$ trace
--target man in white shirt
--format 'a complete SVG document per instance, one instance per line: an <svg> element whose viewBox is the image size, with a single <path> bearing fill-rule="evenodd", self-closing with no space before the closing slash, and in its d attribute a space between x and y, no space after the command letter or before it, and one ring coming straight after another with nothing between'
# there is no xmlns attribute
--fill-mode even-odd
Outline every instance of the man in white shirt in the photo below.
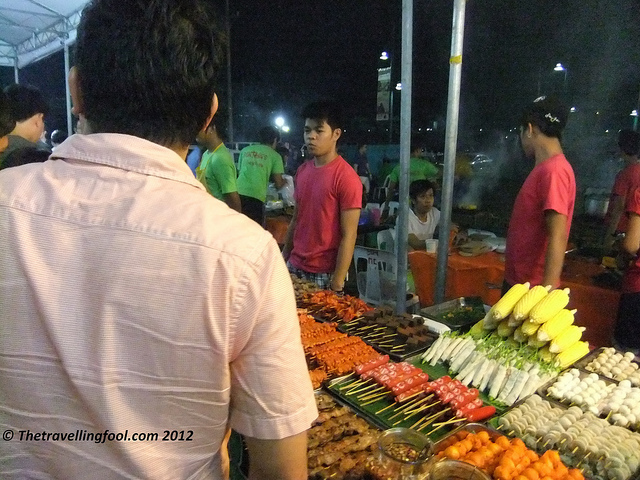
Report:
<svg viewBox="0 0 640 480"><path fill-rule="evenodd" d="M410 195L411 207L408 218L408 238L409 250L426 250L426 240L433 238L440 219L440 211L433 206L434 202L434 184L428 180L418 180L410 183Z"/></svg>
<svg viewBox="0 0 640 480"><path fill-rule="evenodd" d="M190 142L208 125L218 106L214 86L224 45L217 30L211 2L196 0L94 0L85 8L78 28L76 62L69 79L75 112L85 125L84 135L74 135L57 148L49 161L0 171L0 309L2 316L0 355L0 472L1 479L224 479L224 438L230 426L245 436L250 455L250 479L306 479L306 432L317 413L301 343L292 285L277 245L269 233L207 193L184 162Z"/></svg>

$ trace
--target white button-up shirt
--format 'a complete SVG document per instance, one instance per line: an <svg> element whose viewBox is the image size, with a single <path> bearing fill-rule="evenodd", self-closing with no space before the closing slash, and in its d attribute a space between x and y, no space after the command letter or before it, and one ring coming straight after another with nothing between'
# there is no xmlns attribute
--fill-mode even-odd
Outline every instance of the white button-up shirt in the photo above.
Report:
<svg viewBox="0 0 640 480"><path fill-rule="evenodd" d="M47 162L6 169L0 172L0 432L12 431L13 439L0 441L0 478L119 479L220 479L220 447L227 425L248 436L267 439L284 438L306 430L317 414L302 348L291 281L274 239L256 224L208 195L176 152L136 137L118 134L75 135L63 143ZM133 434L159 434L156 440L132 441ZM125 436L130 440L110 441L111 434Z"/></svg>

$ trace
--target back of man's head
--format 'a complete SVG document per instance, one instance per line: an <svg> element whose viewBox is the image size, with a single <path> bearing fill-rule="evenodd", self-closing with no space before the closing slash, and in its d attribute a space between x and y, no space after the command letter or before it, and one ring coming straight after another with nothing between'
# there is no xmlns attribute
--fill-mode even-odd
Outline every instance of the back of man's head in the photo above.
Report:
<svg viewBox="0 0 640 480"><path fill-rule="evenodd" d="M215 26L216 19L211 2L203 0L92 0L85 9L79 25L76 46L76 64L84 114L92 133L120 133L133 135L167 146L186 146L193 140L205 124L210 113L220 62L225 40Z"/></svg>
<svg viewBox="0 0 640 480"><path fill-rule="evenodd" d="M318 101L307 105L303 110L301 118L314 120L320 122L324 121L334 130L338 128L343 129L343 115L341 109L337 103L330 101Z"/></svg>
<svg viewBox="0 0 640 480"><path fill-rule="evenodd" d="M37 114L47 115L49 111L49 107L47 103L44 99L40 91L34 86L21 84L12 84L5 88L5 92L8 98L13 118L17 122L22 122L32 117Z"/></svg>
<svg viewBox="0 0 640 480"><path fill-rule="evenodd" d="M640 133L632 130L621 130L619 134L618 140L618 144L620 148L626 155L633 156L638 156L640 149Z"/></svg>
<svg viewBox="0 0 640 480"><path fill-rule="evenodd" d="M261 144L268 145L272 145L275 140L275 142L279 141L279 135L276 129L269 126L267 126L262 128L259 132L259 139Z"/></svg>

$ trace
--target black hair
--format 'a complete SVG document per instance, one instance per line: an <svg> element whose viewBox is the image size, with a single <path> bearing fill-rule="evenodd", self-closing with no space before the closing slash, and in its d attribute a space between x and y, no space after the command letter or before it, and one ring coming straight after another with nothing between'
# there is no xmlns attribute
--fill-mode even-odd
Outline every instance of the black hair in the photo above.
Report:
<svg viewBox="0 0 640 480"><path fill-rule="evenodd" d="M259 130L259 137L260 143L267 145L271 145L275 141L279 141L280 137L278 131L274 128L270 126L266 126Z"/></svg>
<svg viewBox="0 0 640 480"><path fill-rule="evenodd" d="M217 26L212 2L199 0L92 0L85 8L77 30L76 57L79 84L84 104L84 113L92 131L130 134L164 145L189 145L203 127L210 113L219 68L226 39Z"/></svg>
<svg viewBox="0 0 640 480"><path fill-rule="evenodd" d="M318 101L307 105L302 112L302 117L304 120L309 119L315 120L319 122L324 121L334 130L338 128L343 129L343 117L342 110L338 104L332 101Z"/></svg>
<svg viewBox="0 0 640 480"><path fill-rule="evenodd" d="M14 120L11 112L11 108L8 97L5 93L0 91L0 138L5 136L9 134L15 127L15 120Z"/></svg>
<svg viewBox="0 0 640 480"><path fill-rule="evenodd" d="M278 145L276 148L276 152L283 157L285 157L285 158L289 155L290 151L288 148L283 145Z"/></svg>
<svg viewBox="0 0 640 480"><path fill-rule="evenodd" d="M65 140L67 139L67 134L64 130L56 129L51 133L51 137L50 138L52 143L60 144L61 143Z"/></svg>
<svg viewBox="0 0 640 480"><path fill-rule="evenodd" d="M24 121L35 115L40 113L46 116L49 111L49 106L39 90L35 86L20 84L12 84L5 88L4 92L7 96L14 122L20 122Z"/></svg>
<svg viewBox="0 0 640 480"><path fill-rule="evenodd" d="M523 111L521 121L521 125L524 129L530 124L537 127L546 137L554 137L561 141L561 135L568 119L569 109L555 97L541 96L528 105Z"/></svg>
<svg viewBox="0 0 640 480"><path fill-rule="evenodd" d="M421 137L417 136L413 136L410 141L410 153L413 153L415 150L424 148L424 141Z"/></svg>
<svg viewBox="0 0 640 480"><path fill-rule="evenodd" d="M618 143L619 147L625 154L631 156L635 156L639 154L640 148L640 133L632 130L622 130L619 132Z"/></svg>
<svg viewBox="0 0 640 480"><path fill-rule="evenodd" d="M48 151L38 149L34 147L23 147L15 150L5 157L5 158L0 165L0 170L7 168L18 166L31 163L44 162L49 158L50 154Z"/></svg>
<svg viewBox="0 0 640 480"><path fill-rule="evenodd" d="M435 186L431 181L424 179L421 180L414 181L410 184L409 195L410 199L416 200L419 195L426 192L431 189L435 195Z"/></svg>

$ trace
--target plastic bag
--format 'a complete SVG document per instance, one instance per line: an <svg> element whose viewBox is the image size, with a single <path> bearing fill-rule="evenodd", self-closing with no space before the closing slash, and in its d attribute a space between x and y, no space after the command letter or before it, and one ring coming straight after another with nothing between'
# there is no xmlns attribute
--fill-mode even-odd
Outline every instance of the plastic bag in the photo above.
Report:
<svg viewBox="0 0 640 480"><path fill-rule="evenodd" d="M283 187L278 190L283 201L285 207L290 207L295 206L294 193L294 184L293 177L289 175L283 174L282 176L286 183Z"/></svg>

